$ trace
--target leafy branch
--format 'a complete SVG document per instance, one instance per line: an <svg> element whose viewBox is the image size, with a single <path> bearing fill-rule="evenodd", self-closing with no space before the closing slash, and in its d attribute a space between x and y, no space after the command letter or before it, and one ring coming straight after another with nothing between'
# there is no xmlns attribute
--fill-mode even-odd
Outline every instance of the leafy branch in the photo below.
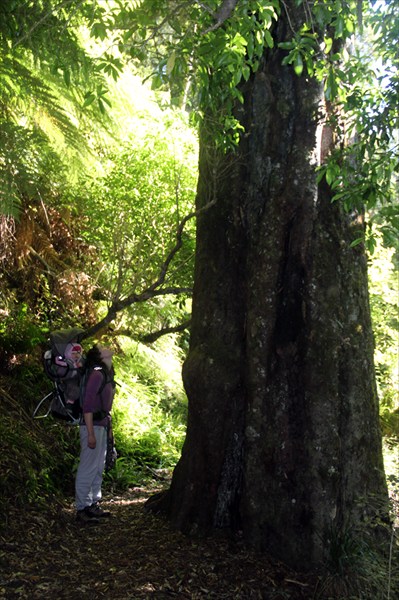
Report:
<svg viewBox="0 0 399 600"><path fill-rule="evenodd" d="M182 247L183 243L182 237L184 228L187 222L208 210L215 205L216 200L212 200L200 209L191 212L182 219L177 229L176 236L176 243L166 257L160 269L157 279L140 293L132 292L124 298L116 297L112 300L105 317L86 331L83 338L91 337L108 325L114 320L118 313L134 304L144 302L152 298L169 295L191 294L192 288L173 286L163 287L170 266L174 258Z"/></svg>

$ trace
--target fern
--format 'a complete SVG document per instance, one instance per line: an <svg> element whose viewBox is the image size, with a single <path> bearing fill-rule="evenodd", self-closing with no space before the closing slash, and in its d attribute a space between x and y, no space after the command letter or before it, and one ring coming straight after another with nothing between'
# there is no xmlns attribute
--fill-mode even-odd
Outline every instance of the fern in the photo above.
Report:
<svg viewBox="0 0 399 600"><path fill-rule="evenodd" d="M70 169L72 165L82 168L90 151L87 141L90 128L88 116L98 124L107 122L102 114L103 106L93 105L82 111L85 97L93 84L98 90L105 90L104 80L95 63L84 50L72 25L78 25L80 3L71 1L68 18L61 7L47 0L27 4L18 0L0 5L0 101L0 214L18 218L26 198L38 197L39 190L43 191L43 180L47 179L48 163L58 164L55 172L59 171L63 159Z"/></svg>

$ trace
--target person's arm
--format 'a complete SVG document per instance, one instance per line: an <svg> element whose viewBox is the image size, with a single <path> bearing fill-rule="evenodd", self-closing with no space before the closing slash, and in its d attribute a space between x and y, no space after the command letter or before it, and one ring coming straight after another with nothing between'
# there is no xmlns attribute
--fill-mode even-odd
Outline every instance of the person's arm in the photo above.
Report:
<svg viewBox="0 0 399 600"><path fill-rule="evenodd" d="M85 424L87 428L88 436L88 447L92 449L96 448L96 440L94 432L93 414L97 410L99 390L103 379L102 373L94 370L90 374L87 382L83 404L83 416Z"/></svg>
<svg viewBox="0 0 399 600"><path fill-rule="evenodd" d="M84 418L85 424L87 428L88 434L88 447L92 449L96 448L96 440L94 432L93 419L93 413L91 412L86 412L88 413L84 413Z"/></svg>

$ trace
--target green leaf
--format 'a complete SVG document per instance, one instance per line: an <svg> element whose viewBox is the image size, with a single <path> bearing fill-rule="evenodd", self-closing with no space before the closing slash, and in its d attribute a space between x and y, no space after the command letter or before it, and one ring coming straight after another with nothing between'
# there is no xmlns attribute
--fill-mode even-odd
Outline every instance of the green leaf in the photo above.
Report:
<svg viewBox="0 0 399 600"><path fill-rule="evenodd" d="M326 174L326 167L323 165L316 169L317 174L316 179L316 183L318 184L322 181Z"/></svg>
<svg viewBox="0 0 399 600"><path fill-rule="evenodd" d="M325 95L326 99L331 101L335 99L337 95L338 89L337 81L336 80L335 73L333 69L330 69L327 78L325 86Z"/></svg>
<svg viewBox="0 0 399 600"><path fill-rule="evenodd" d="M363 235L362 237L360 237L351 242L350 245L351 248L355 247L362 243L364 243L365 239Z"/></svg>
<svg viewBox="0 0 399 600"><path fill-rule="evenodd" d="M254 47L253 34L251 34L248 39L247 48L247 52L249 60L252 60L254 51Z"/></svg>
<svg viewBox="0 0 399 600"><path fill-rule="evenodd" d="M345 20L345 24L347 32L351 34L354 32L354 24L352 19L350 16Z"/></svg>
<svg viewBox="0 0 399 600"><path fill-rule="evenodd" d="M233 78L233 85L236 86L240 83L242 77L242 73L241 69L237 69L236 71L234 68L232 72L234 73Z"/></svg>
<svg viewBox="0 0 399 600"><path fill-rule="evenodd" d="M344 25L345 25L344 19L342 16L338 15L336 19L334 24L335 26L335 38L339 38L342 37L344 29Z"/></svg>
<svg viewBox="0 0 399 600"><path fill-rule="evenodd" d="M269 30L265 30L264 36L265 38L266 43L269 48L273 48L274 46L274 40Z"/></svg>
<svg viewBox="0 0 399 600"><path fill-rule="evenodd" d="M176 53L174 52L172 52L167 61L166 66L166 75L169 76L173 70L176 60Z"/></svg>
<svg viewBox="0 0 399 600"><path fill-rule="evenodd" d="M313 60L309 57L306 57L305 63L306 61L306 66L308 73L311 77L314 75L315 67L314 69L314 64Z"/></svg>
<svg viewBox="0 0 399 600"><path fill-rule="evenodd" d="M97 22L92 25L92 27L90 33L91 37L98 38L102 40L106 39L107 35L107 29L104 23L102 22Z"/></svg>
<svg viewBox="0 0 399 600"><path fill-rule="evenodd" d="M151 89L155 90L161 87L163 84L164 83L160 75L159 74L155 74L152 78L151 85Z"/></svg>
<svg viewBox="0 0 399 600"><path fill-rule="evenodd" d="M71 74L69 69L64 69L63 72L63 76L65 84L69 87L70 86L71 78Z"/></svg>
<svg viewBox="0 0 399 600"><path fill-rule="evenodd" d="M293 42L291 41L289 42L282 42L278 44L278 47L285 50L290 50L294 48L295 46Z"/></svg>
<svg viewBox="0 0 399 600"><path fill-rule="evenodd" d="M301 54L298 52L295 57L294 64L294 70L297 76L299 76L302 74L303 70L303 60Z"/></svg>
<svg viewBox="0 0 399 600"><path fill-rule="evenodd" d="M248 81L250 77L251 72L250 68L246 65L244 65L242 69L242 75L245 81Z"/></svg>
<svg viewBox="0 0 399 600"><path fill-rule="evenodd" d="M84 101L82 107L84 108L91 105L96 99L96 97L94 93L92 92L88 92L84 97Z"/></svg>
<svg viewBox="0 0 399 600"><path fill-rule="evenodd" d="M333 44L333 39L331 38L324 38L324 45L325 43L324 51L327 55L330 52Z"/></svg>
<svg viewBox="0 0 399 600"><path fill-rule="evenodd" d="M332 184L336 179L336 167L335 163L331 162L329 162L326 169L325 175L327 184L331 186Z"/></svg>

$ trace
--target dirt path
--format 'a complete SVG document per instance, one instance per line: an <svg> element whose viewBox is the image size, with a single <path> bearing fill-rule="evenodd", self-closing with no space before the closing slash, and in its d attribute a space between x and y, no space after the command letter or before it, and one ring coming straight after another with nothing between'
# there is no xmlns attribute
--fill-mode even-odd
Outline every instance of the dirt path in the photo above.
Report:
<svg viewBox="0 0 399 600"><path fill-rule="evenodd" d="M224 540L191 540L170 528L167 522L146 512L143 507L151 491L135 487L120 497L105 498L103 506L113 512L112 518L105 520L98 526L82 526L76 523L73 509L60 507L57 513L47 514L36 510L12 515L7 531L0 534L0 598L13 599L36 599L95 600L105 598L112 600L171 599L237 599L300 600L313 598L312 584L294 573L288 571L281 565L247 550L240 543Z"/></svg>

